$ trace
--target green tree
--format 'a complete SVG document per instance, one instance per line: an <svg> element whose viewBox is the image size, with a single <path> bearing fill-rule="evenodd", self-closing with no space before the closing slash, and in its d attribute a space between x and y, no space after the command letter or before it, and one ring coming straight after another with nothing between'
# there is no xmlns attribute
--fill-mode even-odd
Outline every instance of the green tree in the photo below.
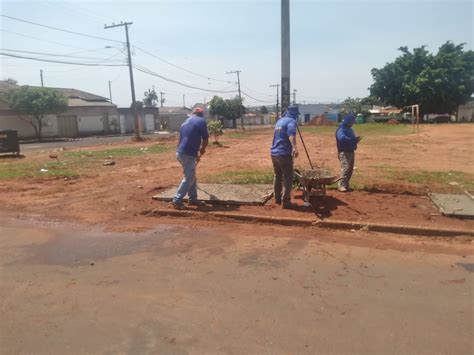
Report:
<svg viewBox="0 0 474 355"><path fill-rule="evenodd" d="M394 62L386 64L382 69L371 69L374 82L370 88L371 95L385 103L402 108L409 105L420 104L420 110L422 114L431 113L454 113L460 105L466 103L470 98L474 90L474 54L472 50L464 51L464 44L456 45L449 41L440 47L436 55L429 53L424 46L410 50L406 47L398 48L402 53Z"/></svg>
<svg viewBox="0 0 474 355"><path fill-rule="evenodd" d="M246 113L246 109L244 105L243 104L243 100L241 101L239 97L240 96L233 97L235 98L225 100L226 103L228 108L226 117L227 117L233 120L233 126L235 129L236 125L236 119L240 117L240 112L242 112L242 115Z"/></svg>
<svg viewBox="0 0 474 355"><path fill-rule="evenodd" d="M242 107L242 114L246 113L246 108L242 104L239 97L237 96L231 99L224 99L215 95L210 102L210 112L215 115L222 116L229 119L233 119L233 127L236 128L236 120L240 115L240 107Z"/></svg>
<svg viewBox="0 0 474 355"><path fill-rule="evenodd" d="M59 92L49 88L39 88L23 86L18 89L10 91L4 94L4 98L10 108L17 113L20 119L28 123L34 128L37 139L41 142L42 136L43 119L47 114L58 114L67 110L68 106L68 101L66 97Z"/></svg>
<svg viewBox="0 0 474 355"><path fill-rule="evenodd" d="M342 112L347 113L351 113L356 114L361 112L362 108L362 104L360 99L358 98L353 98L349 97L342 101L340 105L341 109Z"/></svg>
<svg viewBox="0 0 474 355"><path fill-rule="evenodd" d="M260 109L260 113L263 114L268 114L269 111L268 110L266 106L262 106Z"/></svg>
<svg viewBox="0 0 474 355"><path fill-rule="evenodd" d="M218 96L214 96L210 102L209 101L210 113L218 116L222 116L226 117L228 113L228 108L226 103L224 99Z"/></svg>
<svg viewBox="0 0 474 355"><path fill-rule="evenodd" d="M10 77L8 77L5 81L10 84L17 85L18 83L19 82L15 79Z"/></svg>
<svg viewBox="0 0 474 355"><path fill-rule="evenodd" d="M218 145L219 144L218 139L219 136L223 135L222 125L220 121L216 120L211 120L207 122L207 124L208 130L210 135L214 137L214 144Z"/></svg>
<svg viewBox="0 0 474 355"><path fill-rule="evenodd" d="M156 105L158 101L158 97L156 92L154 88L152 89L148 89L145 93L144 91L144 96L143 103L145 107L156 107Z"/></svg>

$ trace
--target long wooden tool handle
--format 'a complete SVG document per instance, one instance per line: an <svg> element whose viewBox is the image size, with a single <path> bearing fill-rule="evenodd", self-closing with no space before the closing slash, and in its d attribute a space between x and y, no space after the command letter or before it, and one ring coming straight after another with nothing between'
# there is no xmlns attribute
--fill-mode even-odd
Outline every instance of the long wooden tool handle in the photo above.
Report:
<svg viewBox="0 0 474 355"><path fill-rule="evenodd" d="M310 165L311 169L315 169L314 168L309 155L304 141L298 125L296 125L297 129L298 132L303 146L308 160Z"/></svg>

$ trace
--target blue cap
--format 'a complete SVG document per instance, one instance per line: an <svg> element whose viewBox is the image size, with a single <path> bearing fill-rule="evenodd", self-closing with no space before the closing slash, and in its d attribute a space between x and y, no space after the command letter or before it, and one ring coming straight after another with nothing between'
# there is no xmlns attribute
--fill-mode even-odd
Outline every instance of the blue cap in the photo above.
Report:
<svg viewBox="0 0 474 355"><path fill-rule="evenodd" d="M354 115L350 114L349 114L345 116L343 120L342 124L345 125L353 124L355 122L355 118Z"/></svg>
<svg viewBox="0 0 474 355"><path fill-rule="evenodd" d="M287 109L287 110L290 114L296 118L297 118L300 113L299 110L298 105L289 105Z"/></svg>

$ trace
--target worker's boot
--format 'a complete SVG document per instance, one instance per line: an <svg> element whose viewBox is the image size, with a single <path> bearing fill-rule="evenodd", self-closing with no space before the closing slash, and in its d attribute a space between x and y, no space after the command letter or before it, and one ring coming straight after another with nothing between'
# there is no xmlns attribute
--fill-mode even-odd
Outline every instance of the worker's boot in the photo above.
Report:
<svg viewBox="0 0 474 355"><path fill-rule="evenodd" d="M172 204L174 208L174 209L179 210L184 210L186 208L183 202L181 201L173 201Z"/></svg>
<svg viewBox="0 0 474 355"><path fill-rule="evenodd" d="M193 206L205 206L205 203L202 201L195 199L197 200L189 200L188 205Z"/></svg>
<svg viewBox="0 0 474 355"><path fill-rule="evenodd" d="M293 209L297 207L297 205L293 203L292 203L289 201L283 201L282 208L285 209Z"/></svg>

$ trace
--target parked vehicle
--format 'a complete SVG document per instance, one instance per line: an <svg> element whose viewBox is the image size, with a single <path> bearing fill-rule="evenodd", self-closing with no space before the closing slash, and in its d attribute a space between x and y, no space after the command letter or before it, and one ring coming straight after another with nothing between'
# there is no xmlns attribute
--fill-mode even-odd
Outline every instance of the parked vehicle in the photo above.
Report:
<svg viewBox="0 0 474 355"><path fill-rule="evenodd" d="M431 123L436 123L434 124L441 123L450 123L451 121L450 116L444 115L440 116L437 116L433 118L428 119L428 122Z"/></svg>

